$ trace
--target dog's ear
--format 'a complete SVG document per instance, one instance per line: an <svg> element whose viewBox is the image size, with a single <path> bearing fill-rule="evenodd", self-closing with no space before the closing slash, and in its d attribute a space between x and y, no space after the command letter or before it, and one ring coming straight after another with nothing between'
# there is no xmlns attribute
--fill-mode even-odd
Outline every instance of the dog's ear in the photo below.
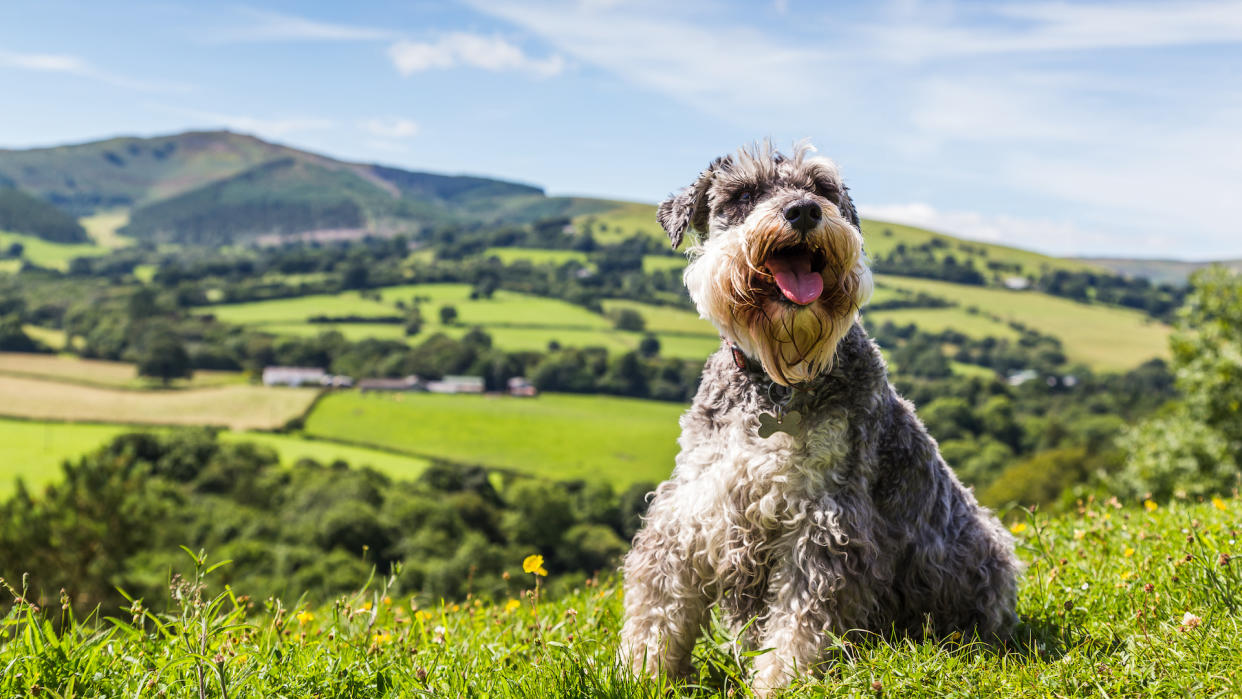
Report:
<svg viewBox="0 0 1242 699"><path fill-rule="evenodd" d="M708 220L708 203L707 191L721 166L728 158L722 157L712 162L707 169L702 172L691 185L678 191L660 204L657 213L657 220L668 234L673 248L679 247L687 230L706 231Z"/></svg>
<svg viewBox="0 0 1242 699"><path fill-rule="evenodd" d="M861 233L860 220L849 193L848 187L841 185L838 207L843 216Z"/></svg>

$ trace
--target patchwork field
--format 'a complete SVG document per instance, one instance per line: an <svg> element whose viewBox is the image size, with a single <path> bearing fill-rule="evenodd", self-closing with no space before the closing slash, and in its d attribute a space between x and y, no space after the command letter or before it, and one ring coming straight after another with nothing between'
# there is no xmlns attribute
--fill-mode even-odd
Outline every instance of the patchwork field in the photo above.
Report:
<svg viewBox="0 0 1242 699"><path fill-rule="evenodd" d="M81 218L79 221L96 245L112 249L124 247L133 244L133 239L120 235L117 231L129 222L129 214L128 210L103 211Z"/></svg>
<svg viewBox="0 0 1242 699"><path fill-rule="evenodd" d="M279 427L305 411L317 394L316 389L276 389L247 385L231 385L174 391L119 390L36 378L0 375L0 415L36 419L171 425L215 425L238 429L269 429Z"/></svg>
<svg viewBox="0 0 1242 699"><path fill-rule="evenodd" d="M1008 321L1017 321L1041 332L1061 338L1069 360L1084 363L1101 370L1122 370L1132 368L1152 358L1168 356L1169 327L1150 319L1140 312L1119 308L1084 304L1035 292L1023 292L901 277L880 276L880 281L895 287L939 296L959 303L961 308L947 309L965 314L965 308L975 306ZM921 325L925 315L935 315L934 310L916 310L875 313L876 319L902 314Z"/></svg>
<svg viewBox="0 0 1242 699"><path fill-rule="evenodd" d="M392 395L347 393L330 394L318 403L304 426L308 435L399 450L415 454L562 479L597 478L622 486L639 481L659 481L669 476L677 450L678 420L684 405L613 397L545 394L535 399L494 398L458 395L405 394Z"/></svg>
<svg viewBox="0 0 1242 699"><path fill-rule="evenodd" d="M644 333L617 331L610 318L564 301L501 290L490 299L470 299L472 286L464 284L426 284L389 287L375 290L381 299L365 298L358 292L213 306L211 310L221 322L249 325L276 334L311 336L329 330L339 330L347 339L358 340L370 337L418 342L439 331L457 338L477 326L488 332L497 346L512 351L546 351L551 341L565 347L603 347L615 353L636 350ZM714 350L718 342L715 334L692 314L649 304L630 304L651 317L648 328L660 337L663 356L701 359ZM396 305L399 300L411 306L415 298L420 299L425 326L417 336L406 337L403 325L388 323L310 323L306 320L315 315L340 316L399 316L405 312ZM458 311L458 320L450 326L440 323L440 307L450 305Z"/></svg>
<svg viewBox="0 0 1242 699"><path fill-rule="evenodd" d="M162 387L158 380L138 377L134 365L124 362L84 359L71 356L59 355L0 352L0 375L16 377L49 379L57 381L112 388L143 388ZM190 380L178 379L170 382L170 388L200 388L241 383L245 381L244 375L236 372L208 371L197 371ZM50 345L58 339L61 346L64 341L64 334L54 330L39 329L31 335Z"/></svg>

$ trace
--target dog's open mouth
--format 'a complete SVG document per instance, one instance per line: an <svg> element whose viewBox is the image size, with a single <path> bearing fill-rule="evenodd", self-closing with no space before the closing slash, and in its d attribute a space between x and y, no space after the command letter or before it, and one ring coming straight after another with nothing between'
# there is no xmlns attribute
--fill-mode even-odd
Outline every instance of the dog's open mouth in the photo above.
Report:
<svg viewBox="0 0 1242 699"><path fill-rule="evenodd" d="M823 279L822 274L827 262L824 254L805 245L798 245L774 251L765 261L764 265L775 281L782 294L790 301L799 305L807 305L818 299L823 292Z"/></svg>

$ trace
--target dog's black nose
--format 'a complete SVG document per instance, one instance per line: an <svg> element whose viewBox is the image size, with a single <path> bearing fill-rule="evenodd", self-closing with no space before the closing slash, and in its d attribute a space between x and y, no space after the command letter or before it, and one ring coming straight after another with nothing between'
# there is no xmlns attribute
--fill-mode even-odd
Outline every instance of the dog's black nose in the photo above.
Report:
<svg viewBox="0 0 1242 699"><path fill-rule="evenodd" d="M784 216L794 229L804 233L816 226L822 217L822 208L813 201L801 200L792 203L786 206L783 212Z"/></svg>

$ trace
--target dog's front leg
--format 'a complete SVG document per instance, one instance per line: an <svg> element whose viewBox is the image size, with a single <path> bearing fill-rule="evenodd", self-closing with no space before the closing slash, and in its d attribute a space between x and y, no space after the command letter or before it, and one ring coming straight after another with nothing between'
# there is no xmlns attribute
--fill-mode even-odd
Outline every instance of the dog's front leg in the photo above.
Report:
<svg viewBox="0 0 1242 699"><path fill-rule="evenodd" d="M795 677L809 674L823 659L829 639L829 632L834 626L833 610L836 604L835 593L841 589L842 573L833 560L822 555L822 549L806 535L796 542L787 556L774 570L769 585L768 610L759 647L768 651L755 658L751 685L757 696L764 697L785 686Z"/></svg>
<svg viewBox="0 0 1242 699"><path fill-rule="evenodd" d="M645 527L637 535L623 565L625 620L621 633L620 660L639 673L654 676L662 672L674 677L683 677L690 672L690 656L705 619L709 598L702 576L694 569L692 552L686 550L687 522L681 521L673 507L658 498L653 504Z"/></svg>

